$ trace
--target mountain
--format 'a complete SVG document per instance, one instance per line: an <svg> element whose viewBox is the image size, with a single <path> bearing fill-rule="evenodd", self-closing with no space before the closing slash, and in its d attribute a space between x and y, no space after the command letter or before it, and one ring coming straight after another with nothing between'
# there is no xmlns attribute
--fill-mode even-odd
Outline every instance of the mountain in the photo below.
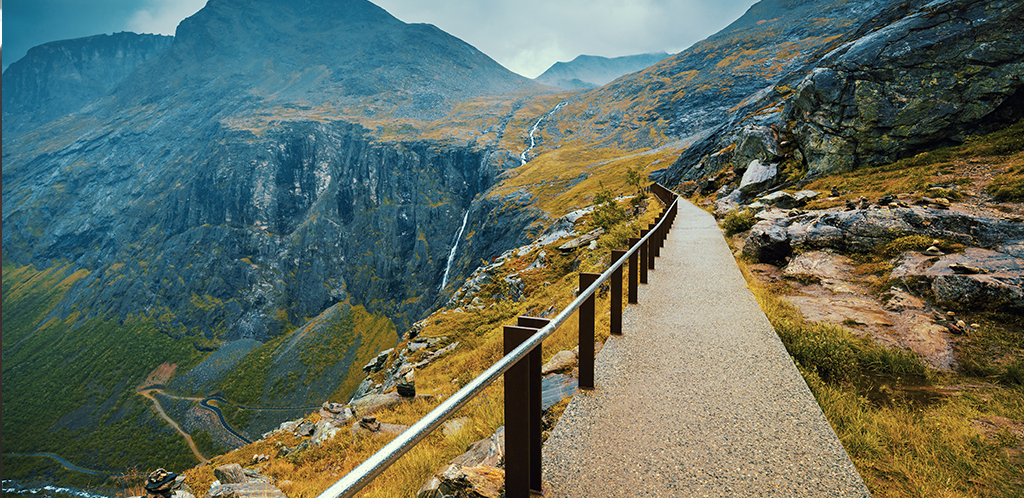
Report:
<svg viewBox="0 0 1024 498"><path fill-rule="evenodd" d="M518 164L511 155L464 140L378 141L363 123L422 123L415 119L442 116L464 101L512 92L523 97L551 90L510 72L474 48L430 25L406 25L367 1L215 0L180 24L171 46L136 68L115 87L77 113L16 136L3 134L4 388L4 447L10 451L48 450L91 459L99 469L119 470L131 462L148 465L156 455L139 453L140 445L122 441L125 426L144 427L163 440L173 458L189 458L189 450L134 391L160 364L174 365L179 376L200 367L213 349L313 334L322 329L300 327L329 314L355 308L388 323L353 335L330 348L345 360L314 374L280 381L274 368L253 368L286 352L239 357L202 382L182 384L179 394L201 396L220 388L230 397L273 407L291 394L280 386L314 386L301 396L344 401L356 386L335 377L349 392L321 379L343 373L361 357L405 332L410 324L447 299L441 281L458 282L473 264L521 243L540 213L526 205L529 197L481 198L504 169ZM78 391L69 396L63 383L71 381ZM118 454L113 446L135 448Z"/></svg>
<svg viewBox="0 0 1024 498"><path fill-rule="evenodd" d="M534 80L538 82L568 90L600 87L623 75L635 72L646 68L669 56L663 52L608 58L599 56L581 55L569 62L557 62Z"/></svg>
<svg viewBox="0 0 1024 498"><path fill-rule="evenodd" d="M105 94L143 63L159 54L171 45L174 37L123 32L110 35L99 35L80 39L51 42L33 48L21 59L11 64L3 73L3 136L18 135L57 118L73 113Z"/></svg>

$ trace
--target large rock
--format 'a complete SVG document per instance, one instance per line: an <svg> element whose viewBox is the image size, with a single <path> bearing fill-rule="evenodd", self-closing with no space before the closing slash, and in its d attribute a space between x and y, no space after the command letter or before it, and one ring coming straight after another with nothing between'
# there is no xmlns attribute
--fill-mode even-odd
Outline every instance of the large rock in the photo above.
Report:
<svg viewBox="0 0 1024 498"><path fill-rule="evenodd" d="M504 477L504 472L497 467L503 466L505 451L505 436L504 427L500 427L493 435L473 443L466 452L452 460L449 465L433 476L425 483L417 493L417 498L439 498L453 495L459 489L468 489L462 487L467 481L472 482L476 480L470 476L485 477L486 482L500 474L502 484ZM487 495L462 494L453 496L491 496Z"/></svg>
<svg viewBox="0 0 1024 498"><path fill-rule="evenodd" d="M778 169L777 164L765 164L756 159L750 162L741 179L739 188L740 192L747 195L766 190L774 184L778 175Z"/></svg>
<svg viewBox="0 0 1024 498"><path fill-rule="evenodd" d="M271 484L260 482L246 482L248 483L226 484L215 485L211 487L205 498L288 498L279 488Z"/></svg>
<svg viewBox="0 0 1024 498"><path fill-rule="evenodd" d="M963 140L970 135L996 128L1018 119L1024 112L1024 36L1018 27L1021 5L1017 2L949 0L928 3L855 41L847 43L828 55L799 83L795 96L786 107L784 120L796 123L793 133L805 156L811 177L848 170L858 166L888 163L934 145Z"/></svg>
<svg viewBox="0 0 1024 498"><path fill-rule="evenodd" d="M762 262L774 261L789 254L792 249L832 249L844 252L849 251L867 252L898 238L911 235L922 235L954 241L967 245L982 247L1015 247L1016 241L1024 240L1024 224L989 217L968 215L963 213L918 207L887 209L856 209L845 211L830 211L814 212L792 217L780 217L760 222L753 227L744 246L744 253Z"/></svg>
<svg viewBox="0 0 1024 498"><path fill-rule="evenodd" d="M757 223L751 228L742 250L744 254L760 262L778 262L791 254L792 250L788 234L785 227L770 221L762 221Z"/></svg>
<svg viewBox="0 0 1024 498"><path fill-rule="evenodd" d="M1024 309L1024 259L996 251L977 248L968 248L961 254L952 254L936 258L913 254L904 255L897 267L890 273L892 278L901 280L910 288L921 290L930 290L937 302L951 308ZM974 274L960 274L952 268L967 266L984 271Z"/></svg>

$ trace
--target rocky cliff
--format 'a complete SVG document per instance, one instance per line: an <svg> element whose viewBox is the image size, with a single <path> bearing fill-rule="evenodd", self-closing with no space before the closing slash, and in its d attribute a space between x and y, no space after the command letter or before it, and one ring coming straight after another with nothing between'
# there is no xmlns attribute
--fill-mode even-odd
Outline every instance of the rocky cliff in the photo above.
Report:
<svg viewBox="0 0 1024 498"><path fill-rule="evenodd" d="M99 35L86 38L51 42L32 48L25 57L11 64L3 75L3 132L5 137L20 135L40 125L75 112L108 92L141 64L156 56L171 45L174 37L123 32L110 35Z"/></svg>
<svg viewBox="0 0 1024 498"><path fill-rule="evenodd" d="M727 33L760 32L782 22L788 28L776 46L780 53L793 55L783 67L767 60L739 65L749 85L755 82L744 72L768 69L756 83L765 86L736 94L734 86L721 102L734 105L727 114L711 113L709 119L693 120L693 113L682 117L676 129L698 134L697 140L671 167L654 175L666 182L700 181L732 167L741 176L753 159L762 164L778 164L788 160L812 177L866 165L883 164L930 148L962 142L970 135L1006 126L1022 116L1020 91L1024 66L1016 27L1022 3L1011 1L969 2L951 0L938 2L831 4L825 6L803 3L787 11L793 3L761 2L709 43ZM764 133L770 125L776 127L774 142L788 142L789 149L739 150L752 134ZM829 41L813 52L803 49L787 52L786 47L816 32L814 26L842 19L820 35ZM676 115L690 103L662 107ZM801 23L791 23L794 16L804 18ZM808 17L820 15L822 20L812 22Z"/></svg>

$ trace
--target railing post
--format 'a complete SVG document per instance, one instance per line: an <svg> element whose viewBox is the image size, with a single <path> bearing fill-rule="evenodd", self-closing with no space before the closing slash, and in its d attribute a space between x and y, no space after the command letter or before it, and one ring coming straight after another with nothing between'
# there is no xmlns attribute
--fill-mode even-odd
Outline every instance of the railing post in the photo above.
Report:
<svg viewBox="0 0 1024 498"><path fill-rule="evenodd" d="M642 284L648 284L648 263L649 239L641 243L641 245L638 251L639 255L639 260L638 264L639 270L639 282ZM640 232L641 239L646 236L649 230L645 229Z"/></svg>
<svg viewBox="0 0 1024 498"><path fill-rule="evenodd" d="M505 382L505 400L504 405L506 438L505 461L505 488L507 498L530 498L531 470L533 466L530 442L533 436L531 432L531 418L540 417L540 413L531 414L531 380L532 352L515 364L504 374ZM513 326L504 326L504 350L506 355L535 333L536 329Z"/></svg>
<svg viewBox="0 0 1024 498"><path fill-rule="evenodd" d="M541 435L543 430L542 425L542 379L541 375L542 357L542 348L538 346L528 356L530 363L530 391L529 395L530 415L530 451L530 489L538 493L542 492L542 446ZM520 316L518 320L518 326L532 329L534 333L548 324L551 320L543 318Z"/></svg>
<svg viewBox="0 0 1024 498"><path fill-rule="evenodd" d="M637 279L639 271L638 265L639 253L639 249L630 256L629 261L628 270L629 274L628 279L628 303L633 304L638 304L638 283ZM629 241L630 248L635 247L639 242L640 238L630 238Z"/></svg>
<svg viewBox="0 0 1024 498"><path fill-rule="evenodd" d="M621 264L613 273L611 279L610 314L610 335L622 335L622 281L623 273ZM627 251L619 250L611 250L612 266L620 261Z"/></svg>
<svg viewBox="0 0 1024 498"><path fill-rule="evenodd" d="M651 259L654 260L654 258L660 257L660 249L662 245L661 241L662 239L663 224L659 225L664 219L665 215L662 213L655 222L655 233L652 237L652 245L651 247L653 255ZM654 269L653 262L651 268Z"/></svg>
<svg viewBox="0 0 1024 498"><path fill-rule="evenodd" d="M579 329L579 373L578 384L581 389L591 390L595 388L594 377L594 361L595 353L594 349L595 337L595 297L592 293L580 306L578 311ZM584 291L602 275L593 273L580 273L580 294Z"/></svg>
<svg viewBox="0 0 1024 498"><path fill-rule="evenodd" d="M657 254L657 248L658 244L657 237L657 233L652 233L651 237L648 240L648 248L647 252L648 256L648 270L655 270L655 258ZM648 228L648 232L656 231L655 224L651 223Z"/></svg>

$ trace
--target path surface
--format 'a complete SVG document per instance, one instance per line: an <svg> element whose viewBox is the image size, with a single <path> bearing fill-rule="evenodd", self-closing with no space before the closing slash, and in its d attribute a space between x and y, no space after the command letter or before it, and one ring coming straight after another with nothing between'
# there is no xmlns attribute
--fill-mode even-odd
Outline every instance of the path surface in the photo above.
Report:
<svg viewBox="0 0 1024 498"><path fill-rule="evenodd" d="M650 496L778 496L782 497L869 496L869 492L746 284L712 216L688 203L683 203L647 286L641 286L638 305L628 305L623 316L624 336L610 338L596 359L596 390L577 392L544 446L543 474L547 497Z"/></svg>
<svg viewBox="0 0 1024 498"><path fill-rule="evenodd" d="M191 436L180 427L178 423L168 416L153 393L159 390L153 389L151 390L141 390L136 392L152 401L154 409L158 414L162 418L170 424L175 430L181 434L198 460L204 463L210 461L200 451Z"/></svg>

